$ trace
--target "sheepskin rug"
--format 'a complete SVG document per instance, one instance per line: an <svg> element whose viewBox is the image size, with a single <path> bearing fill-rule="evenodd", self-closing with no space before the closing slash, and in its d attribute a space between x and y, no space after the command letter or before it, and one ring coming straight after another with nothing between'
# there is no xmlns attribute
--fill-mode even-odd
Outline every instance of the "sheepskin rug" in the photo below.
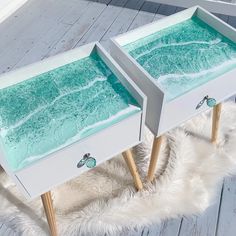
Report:
<svg viewBox="0 0 236 236"><path fill-rule="evenodd" d="M204 113L166 134L158 164L155 183L151 184L145 183L145 190L141 192L136 192L133 186L133 181L122 157L119 155L75 179L57 188L52 191L60 235L88 235L119 235L122 231L157 223L166 218L172 218L184 215L197 214L202 212L213 203L217 184L227 175L234 174L236 170L236 104L227 103L223 105L219 143L217 147L211 144L209 139L211 132L211 113ZM21 235L30 236L48 235L48 229L40 198L28 203L1 169L0 176L0 221ZM145 141L133 150L139 170L144 180L148 166L153 136L146 129Z"/></svg>

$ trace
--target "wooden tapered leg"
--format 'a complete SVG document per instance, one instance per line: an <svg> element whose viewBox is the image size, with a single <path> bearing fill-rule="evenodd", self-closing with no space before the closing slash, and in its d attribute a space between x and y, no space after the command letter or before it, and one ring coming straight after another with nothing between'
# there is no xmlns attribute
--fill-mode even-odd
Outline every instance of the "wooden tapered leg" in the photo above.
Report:
<svg viewBox="0 0 236 236"><path fill-rule="evenodd" d="M126 150L128 151L124 151L122 154L128 166L132 176L133 176L134 181L135 185L135 186L138 190L142 190L143 189L143 185L139 174L135 163L133 158L132 153L130 150Z"/></svg>
<svg viewBox="0 0 236 236"><path fill-rule="evenodd" d="M153 181L156 169L157 162L161 147L163 137L161 136L157 137L154 137L154 139L152 149L151 157L148 171L148 175L147 177L148 181Z"/></svg>
<svg viewBox="0 0 236 236"><path fill-rule="evenodd" d="M213 108L212 125L212 131L211 142L215 144L217 141L219 129L220 119L220 117L222 105L221 103L217 105Z"/></svg>
<svg viewBox="0 0 236 236"><path fill-rule="evenodd" d="M44 208L47 219L51 234L51 236L55 236L59 235L57 233L56 221L54 212L53 207L52 199L51 196L51 192L48 192L41 195L41 197Z"/></svg>

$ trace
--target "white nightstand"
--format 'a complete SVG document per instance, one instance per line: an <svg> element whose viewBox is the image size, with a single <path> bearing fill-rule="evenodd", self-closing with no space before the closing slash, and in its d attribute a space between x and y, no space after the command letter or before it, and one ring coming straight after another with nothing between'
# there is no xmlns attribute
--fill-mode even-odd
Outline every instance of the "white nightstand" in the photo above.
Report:
<svg viewBox="0 0 236 236"><path fill-rule="evenodd" d="M148 179L152 181L154 177L155 169L163 134L176 126L213 106L212 142L216 142L220 115L221 106L220 102L234 95L236 90L236 30L201 7L196 6L139 28L111 39L111 53L114 58L148 97L146 121L147 125L155 136L148 175Z"/></svg>
<svg viewBox="0 0 236 236"><path fill-rule="evenodd" d="M22 192L29 200L41 195L52 236L57 234L56 226L50 191L52 188L73 178L120 153L122 153L133 177L137 189L142 189L142 183L130 150L129 149L141 142L143 126L145 119L146 97L130 78L126 75L118 65L104 50L99 43L92 43L28 66L1 76L0 83L0 163L6 171L12 178Z"/></svg>

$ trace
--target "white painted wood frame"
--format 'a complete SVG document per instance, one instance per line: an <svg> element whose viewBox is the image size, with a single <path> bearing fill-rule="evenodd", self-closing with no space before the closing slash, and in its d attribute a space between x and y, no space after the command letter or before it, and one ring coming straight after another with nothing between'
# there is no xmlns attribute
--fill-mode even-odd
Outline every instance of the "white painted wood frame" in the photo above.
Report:
<svg viewBox="0 0 236 236"><path fill-rule="evenodd" d="M117 77L124 86L136 100L141 108L139 112L86 138L80 140L45 157L16 172L12 171L8 163L0 143L0 163L7 173L14 181L28 199L34 198L50 190L56 186L79 175L89 169L85 165L78 170L77 164L83 157L87 153L96 158L98 164L140 143L142 139L142 132L145 121L146 107L146 98L143 93L114 60L102 47L97 41L75 49L55 56L14 71L4 74L0 78L0 89L7 87L48 71L88 56L95 50L105 63Z"/></svg>

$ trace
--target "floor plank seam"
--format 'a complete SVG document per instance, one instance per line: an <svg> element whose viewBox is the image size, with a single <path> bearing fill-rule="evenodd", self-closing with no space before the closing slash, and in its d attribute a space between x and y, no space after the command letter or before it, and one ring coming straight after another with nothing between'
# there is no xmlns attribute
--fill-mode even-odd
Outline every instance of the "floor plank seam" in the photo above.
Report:
<svg viewBox="0 0 236 236"><path fill-rule="evenodd" d="M80 42L81 41L82 41L84 37L94 25L96 22L97 21L99 20L102 14L106 11L107 7L109 7L110 2L112 2L111 0L108 5L106 3L106 6L101 12L98 16L96 20L90 25L86 31L86 33L85 31L83 35L79 40L79 41L75 43L75 45L71 48L73 49L77 47Z"/></svg>
<svg viewBox="0 0 236 236"><path fill-rule="evenodd" d="M83 39L84 35L86 35L86 34L93 26L103 13L107 8L108 5L106 4L105 3L106 7L104 7L104 8L97 17L97 18L86 30L83 34L83 35L78 42L76 42L74 46L70 49L76 48L77 44ZM60 41L66 34L66 33L70 31L70 28L69 30L65 32L65 33L52 47L48 52L43 59L44 59L49 56L52 51L53 51L53 49ZM96 3L100 3L99 2L95 2L95 1L90 4ZM111 0L110 1L109 3L113 1ZM56 54L58 54L57 52Z"/></svg>
<svg viewBox="0 0 236 236"><path fill-rule="evenodd" d="M125 6L121 6L121 9L117 15L113 20L111 24L110 25L103 34L101 38L98 40L101 41L102 40L105 35L106 35L110 28L113 24L118 18L121 13L129 1L130 0L127 0L125 4L123 5Z"/></svg>
<svg viewBox="0 0 236 236"><path fill-rule="evenodd" d="M126 32L129 31L130 28L133 23L138 15L141 11L141 10L143 7L145 3L145 0L139 9L138 9L136 14L132 21L131 22Z"/></svg>
<svg viewBox="0 0 236 236"><path fill-rule="evenodd" d="M183 221L183 217L182 216L181 220L178 231L177 236L180 236L180 234L182 226Z"/></svg>
<svg viewBox="0 0 236 236"><path fill-rule="evenodd" d="M223 199L224 191L224 180L223 182L220 194L220 203L218 209L218 213L216 225L215 232L215 236L219 235L218 234L218 228L220 219L221 209Z"/></svg>

